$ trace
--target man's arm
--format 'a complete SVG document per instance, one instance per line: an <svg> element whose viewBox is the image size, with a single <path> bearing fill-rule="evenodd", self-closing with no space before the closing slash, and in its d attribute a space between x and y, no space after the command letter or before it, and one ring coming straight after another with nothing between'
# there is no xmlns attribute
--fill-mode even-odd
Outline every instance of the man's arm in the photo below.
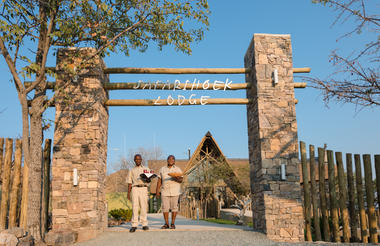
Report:
<svg viewBox="0 0 380 246"><path fill-rule="evenodd" d="M130 200L131 200L131 196L132 182L132 172L133 171L129 170L126 180L126 183L128 183L128 190L127 199Z"/></svg>
<svg viewBox="0 0 380 246"><path fill-rule="evenodd" d="M182 183L183 181L183 176L177 176L179 177L175 177L174 180L179 183ZM177 167L177 171L180 173L183 173L181 169Z"/></svg>
<svg viewBox="0 0 380 246"><path fill-rule="evenodd" d="M159 198L160 196L161 181L161 180L160 176L157 181L156 192L156 197Z"/></svg>
<svg viewBox="0 0 380 246"><path fill-rule="evenodd" d="M132 185L130 182L128 185L128 195L127 196L128 200L131 200L131 193Z"/></svg>

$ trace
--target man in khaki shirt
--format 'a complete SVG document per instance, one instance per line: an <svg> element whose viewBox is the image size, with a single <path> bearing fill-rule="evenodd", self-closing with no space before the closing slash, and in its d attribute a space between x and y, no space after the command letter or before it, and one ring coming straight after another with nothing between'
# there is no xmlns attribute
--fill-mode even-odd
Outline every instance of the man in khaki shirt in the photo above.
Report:
<svg viewBox="0 0 380 246"><path fill-rule="evenodd" d="M128 173L127 179L128 187L128 199L132 201L132 219L131 223L132 225L130 232L135 232L139 223L138 213L140 209L140 221L142 225L143 230L149 230L147 218L148 198L148 183L143 180L140 175L144 173L150 173L150 169L142 166L142 158L140 154L136 154L134 157L134 161L136 166L131 169ZM132 196L132 200L131 200L131 196Z"/></svg>
<svg viewBox="0 0 380 246"><path fill-rule="evenodd" d="M162 201L162 209L165 221L165 225L160 228L165 229L169 229L169 223L168 221L169 217L169 209L171 209L172 215L172 221L170 229L175 229L175 221L176 215L178 211L178 201L180 193L181 185L180 183L183 181L183 176L178 176L174 177L169 175L169 173L175 173L182 174L182 170L179 167L175 166L175 158L173 155L169 155L167 159L167 166L162 167L159 174L158 178L156 194L157 198L161 197L160 196L160 189L161 187Z"/></svg>

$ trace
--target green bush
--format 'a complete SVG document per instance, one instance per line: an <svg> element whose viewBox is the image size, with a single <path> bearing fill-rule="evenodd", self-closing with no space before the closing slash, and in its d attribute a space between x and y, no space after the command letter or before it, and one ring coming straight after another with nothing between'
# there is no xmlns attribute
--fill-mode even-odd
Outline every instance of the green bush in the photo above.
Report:
<svg viewBox="0 0 380 246"><path fill-rule="evenodd" d="M109 216L117 220L130 221L132 217L132 210L128 209L124 209L120 208L121 209L114 209L108 212Z"/></svg>

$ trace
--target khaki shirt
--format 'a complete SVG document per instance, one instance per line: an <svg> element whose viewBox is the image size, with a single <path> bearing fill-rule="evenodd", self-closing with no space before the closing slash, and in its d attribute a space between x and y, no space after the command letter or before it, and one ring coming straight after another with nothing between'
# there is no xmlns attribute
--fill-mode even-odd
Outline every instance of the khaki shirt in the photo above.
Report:
<svg viewBox="0 0 380 246"><path fill-rule="evenodd" d="M145 172L150 172L150 169L141 165L140 166L136 166L129 170L126 181L128 184L132 184L132 186L139 185L144 185L142 184L148 185L148 183L143 182L143 181L139 175Z"/></svg>
<svg viewBox="0 0 380 246"><path fill-rule="evenodd" d="M174 165L170 168L166 165L160 169L159 176L161 179L162 184L161 188L161 192L162 196L177 196L181 194L181 184L177 182L171 177L167 174L170 173L175 173L179 172L182 173L182 170L178 167Z"/></svg>

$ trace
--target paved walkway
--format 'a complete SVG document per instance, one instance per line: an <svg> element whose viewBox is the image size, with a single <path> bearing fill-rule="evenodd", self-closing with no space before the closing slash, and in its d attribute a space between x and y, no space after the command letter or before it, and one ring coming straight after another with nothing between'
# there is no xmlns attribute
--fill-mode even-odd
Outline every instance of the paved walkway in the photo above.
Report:
<svg viewBox="0 0 380 246"><path fill-rule="evenodd" d="M218 231L222 230L224 231L229 230L227 231L236 230L240 231L243 230L247 230L251 231L252 229L248 227L239 226L233 225L220 224L207 222L202 220L196 221L198 220L192 220L178 215L176 219L176 227L175 231L201 231L207 230ZM164 223L163 214L149 214L148 217L150 231L174 231L174 230L169 229L164 230L160 228ZM111 231L115 232L116 231L120 232L125 231L129 231L130 227L131 227L130 223L108 228L107 231ZM142 230L140 225L137 231ZM170 217L169 222L170 224Z"/></svg>
<svg viewBox="0 0 380 246"><path fill-rule="evenodd" d="M158 246L162 245L169 246L183 246L187 245L196 246L216 246L264 245L278 245L267 239L264 234L252 231L252 229L248 227L212 223L203 221L199 221L187 219L181 216L176 217L176 230L166 229L159 229L164 223L162 214L149 214L148 217L150 231L143 231L140 226L135 233L129 233L130 223L109 228L102 234L96 238L85 242L74 244L79 246L122 245L135 246L151 245Z"/></svg>
<svg viewBox="0 0 380 246"><path fill-rule="evenodd" d="M135 233L129 233L130 224L123 225L109 228L103 233L96 238L85 242L74 244L78 246L102 246L106 245L115 246L169 246L239 246L258 245L262 246L283 245L288 245L292 246L297 245L324 245L328 246L337 244L335 243L318 242L310 243L305 242L299 243L279 243L268 240L264 234L252 230L252 228L233 225L216 224L203 221L198 221L187 219L179 215L176 221L176 230L165 229L159 229L165 223L161 214L149 214L148 216L150 231L143 231L140 226ZM363 245L365 244L353 243L351 244L338 244L340 245L354 246L355 245Z"/></svg>

